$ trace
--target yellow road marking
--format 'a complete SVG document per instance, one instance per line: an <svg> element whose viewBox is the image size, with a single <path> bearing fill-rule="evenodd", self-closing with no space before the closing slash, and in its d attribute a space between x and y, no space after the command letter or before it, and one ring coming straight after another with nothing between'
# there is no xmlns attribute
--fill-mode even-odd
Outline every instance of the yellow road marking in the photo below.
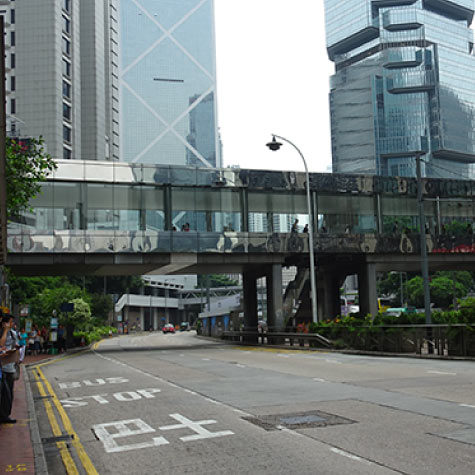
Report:
<svg viewBox="0 0 475 475"><path fill-rule="evenodd" d="M40 368L36 368L39 377L45 385L59 414L63 423L63 425L68 434L73 436L72 443L84 468L89 475L98 475L98 473L91 461L80 441L79 437L73 428L69 418L66 413L52 387Z"/></svg>
<svg viewBox="0 0 475 475"><path fill-rule="evenodd" d="M37 368L55 363L61 361L75 357L79 356L85 353L90 351L90 349L89 348L80 351L71 355L66 355L62 357L52 359L48 361L43 362L43 363L34 364L30 365L34 368Z"/></svg>
<svg viewBox="0 0 475 475"><path fill-rule="evenodd" d="M69 475L80 475L65 442L61 441L62 442L57 442L57 446L60 452L61 457L64 465L68 474ZM57 437L63 435L60 428L55 416L53 410L49 401L45 400L43 401L47 415L49 421L53 432L53 435ZM35 379L36 379L39 392L42 397L46 397L47 395L42 383L39 378L37 374L35 374Z"/></svg>

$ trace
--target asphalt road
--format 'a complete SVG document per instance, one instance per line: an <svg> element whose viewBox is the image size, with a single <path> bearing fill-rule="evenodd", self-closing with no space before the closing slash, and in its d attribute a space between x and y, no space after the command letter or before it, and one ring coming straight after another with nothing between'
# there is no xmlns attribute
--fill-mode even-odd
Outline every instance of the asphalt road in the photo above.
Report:
<svg viewBox="0 0 475 475"><path fill-rule="evenodd" d="M138 474L152 473L181 474L301 473L318 474L475 474L475 362L353 356L332 353L241 348L198 339L192 331L173 335L152 334L120 337L103 342L95 351L82 353L29 371L49 472L54 474L69 473Z"/></svg>

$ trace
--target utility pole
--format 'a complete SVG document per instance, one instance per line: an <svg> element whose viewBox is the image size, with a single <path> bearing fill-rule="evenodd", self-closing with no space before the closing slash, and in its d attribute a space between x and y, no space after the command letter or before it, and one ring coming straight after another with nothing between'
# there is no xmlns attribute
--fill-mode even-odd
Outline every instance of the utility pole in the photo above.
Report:
<svg viewBox="0 0 475 475"><path fill-rule="evenodd" d="M5 284L5 272L4 265L6 264L7 250L7 204L6 181L6 107L5 103L6 99L5 80L5 48L4 25L4 17L0 15L0 280L2 299L1 305L6 306L7 302L3 300Z"/></svg>
<svg viewBox="0 0 475 475"><path fill-rule="evenodd" d="M432 325L430 301L429 275L425 223L425 218L423 196L423 191L421 171L421 156L425 154L425 152L418 151L416 154L416 165L417 179L418 199L419 215L420 235L421 257L421 262L423 282L424 292L424 304L426 325ZM432 340L432 328L428 326L426 335L428 347L428 353L433 353Z"/></svg>
<svg viewBox="0 0 475 475"><path fill-rule="evenodd" d="M420 230L421 260L422 273L424 289L424 305L426 321L427 326L432 324L431 316L430 303L429 274L427 248L425 226L425 218L423 198L423 191L421 171L421 156L425 154L425 152L416 152L416 167L417 177L418 199Z"/></svg>

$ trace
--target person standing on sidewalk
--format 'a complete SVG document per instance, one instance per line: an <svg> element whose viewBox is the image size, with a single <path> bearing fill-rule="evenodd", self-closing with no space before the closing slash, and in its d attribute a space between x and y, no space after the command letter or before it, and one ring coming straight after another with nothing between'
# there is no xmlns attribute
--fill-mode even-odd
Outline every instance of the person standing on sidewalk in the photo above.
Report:
<svg viewBox="0 0 475 475"><path fill-rule="evenodd" d="M10 418L12 407L14 392L14 378L16 371L15 362L13 362L2 365L2 381L0 411L0 423L7 423L12 424L17 423L15 419ZM9 315L5 315L2 319L2 327L7 330L5 344L6 350L14 350L18 348L18 341L16 333L12 330L13 322L13 316Z"/></svg>

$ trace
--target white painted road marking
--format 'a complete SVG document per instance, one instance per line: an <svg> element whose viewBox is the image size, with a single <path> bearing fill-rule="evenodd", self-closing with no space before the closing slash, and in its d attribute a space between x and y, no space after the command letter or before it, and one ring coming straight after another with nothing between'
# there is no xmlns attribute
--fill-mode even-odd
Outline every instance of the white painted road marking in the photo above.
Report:
<svg viewBox="0 0 475 475"><path fill-rule="evenodd" d="M313 378L313 380L317 382L326 383L327 381L325 379L317 378Z"/></svg>
<svg viewBox="0 0 475 475"><path fill-rule="evenodd" d="M236 364L237 367L242 368L246 368L246 366L241 364Z"/></svg>
<svg viewBox="0 0 475 475"><path fill-rule="evenodd" d="M333 446L330 450L335 453L339 455L343 456L352 460L362 462L368 464L372 464L371 462L367 460L349 453L334 447Z"/></svg>
<svg viewBox="0 0 475 475"><path fill-rule="evenodd" d="M125 445L118 445L115 439L147 434L151 434L156 432L156 430L140 419L126 420L94 425L92 428L97 437L103 444L104 448L107 453L115 453L155 447L163 445L168 445L169 441L163 437L153 437L152 441ZM212 432L201 426L218 423L216 420L211 420L193 421L179 414L170 414L171 417L180 423L158 428L163 431L187 429L191 430L196 434L180 437L179 439L184 442L190 442L199 440L210 439L232 435L234 435L233 431L226 430L224 431ZM135 426L136 429L132 429L128 426ZM109 432L111 428L113 432Z"/></svg>
<svg viewBox="0 0 475 475"><path fill-rule="evenodd" d="M95 425L93 427L93 431L102 442L107 453L115 453L153 447L170 444L165 438L161 437L153 438L151 442L146 442L142 443L119 446L115 440L115 439L137 435L147 434L156 432L157 431L140 419L133 419L131 420L127 420ZM112 435L107 429L112 427L116 431ZM128 427L130 425L137 427L137 429L133 430Z"/></svg>
<svg viewBox="0 0 475 475"><path fill-rule="evenodd" d="M164 431L188 428L195 432L195 435L180 437L183 442L186 442L221 437L235 434L231 431L227 430L213 433L202 427L204 425L208 425L217 423L217 420L203 420L194 422L179 414L169 414L174 419L181 423L179 424L159 427L159 429Z"/></svg>
<svg viewBox="0 0 475 475"><path fill-rule="evenodd" d="M120 392L112 394L111 396L120 402L127 402L139 400L143 398L146 399L152 399L156 397L153 395L162 391L156 388L150 388L148 389L144 389L128 392ZM73 397L66 399L60 401L65 408L70 408L83 407L88 405L88 402L84 401L86 399L92 399L101 404L108 404L111 402L105 397L109 395L106 392L105 394L93 395L78 397Z"/></svg>
<svg viewBox="0 0 475 475"><path fill-rule="evenodd" d="M432 370L431 371L427 371L427 373L431 374L446 375L455 375L458 373L450 372L444 372L440 371Z"/></svg>
<svg viewBox="0 0 475 475"><path fill-rule="evenodd" d="M91 387L92 386L101 386L107 384L117 384L128 383L129 381L128 379L121 377L112 377L108 378L103 378L105 379L100 378L95 380L85 380L81 382L65 382L59 383L59 389L73 389L81 387L82 385Z"/></svg>
<svg viewBox="0 0 475 475"><path fill-rule="evenodd" d="M461 404L459 404L460 407L464 407L473 408L475 409L475 405Z"/></svg>

